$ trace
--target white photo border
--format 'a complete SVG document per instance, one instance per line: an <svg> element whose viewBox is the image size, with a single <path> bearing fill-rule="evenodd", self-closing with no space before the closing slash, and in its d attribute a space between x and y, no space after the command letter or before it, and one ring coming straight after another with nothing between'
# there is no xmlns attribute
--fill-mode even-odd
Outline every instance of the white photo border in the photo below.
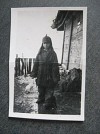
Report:
<svg viewBox="0 0 100 134"><path fill-rule="evenodd" d="M7 116L11 117L20 118L34 119L51 120L55 120L72 121L84 121L85 119L85 85L86 69L86 39L87 23L87 7L26 7L24 8L11 8L11 26L10 47L10 51L9 56L10 54L9 61L9 115ZM60 10L72 10L83 11L83 36L82 55L82 83L81 104L81 110L80 115L64 115L48 114L39 114L23 113L18 113L13 111L14 109L14 60L13 55L15 52L16 36L16 29L17 31L16 22L17 12L19 11L34 10L38 8L38 9L42 9L44 10L54 8Z"/></svg>

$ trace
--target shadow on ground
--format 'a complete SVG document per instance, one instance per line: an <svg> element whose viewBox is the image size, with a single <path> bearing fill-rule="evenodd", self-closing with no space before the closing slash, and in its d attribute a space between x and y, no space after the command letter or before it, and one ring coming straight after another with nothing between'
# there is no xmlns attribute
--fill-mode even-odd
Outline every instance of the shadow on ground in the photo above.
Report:
<svg viewBox="0 0 100 134"><path fill-rule="evenodd" d="M81 103L80 105L81 99L81 94L76 92L62 92L62 88L61 90L59 85L55 89L54 95L56 99L56 106L58 107L55 107L47 109L44 108L44 104L39 104L39 106L36 102L38 98L38 88L37 88L35 83L34 83L32 78L28 76L29 77L20 76L15 78L14 95L14 112L23 113L29 113L33 114L37 113L44 114L57 114L75 115L79 115L80 113L80 109ZM27 90L26 89L30 83L33 83L33 85L31 84L30 88L31 89Z"/></svg>

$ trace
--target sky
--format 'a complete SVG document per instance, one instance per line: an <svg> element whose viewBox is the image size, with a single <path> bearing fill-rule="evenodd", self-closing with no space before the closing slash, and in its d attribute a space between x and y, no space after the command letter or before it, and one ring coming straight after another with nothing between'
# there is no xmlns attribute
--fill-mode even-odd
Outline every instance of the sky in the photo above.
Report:
<svg viewBox="0 0 100 134"><path fill-rule="evenodd" d="M22 57L22 54L24 58L35 58L40 48L42 43L42 38L47 34L50 38L51 36L53 47L54 49L57 54L58 60L60 64L61 60L62 52L63 39L63 35L64 31L57 31L57 29L52 29L51 26L57 14L58 10L56 9L47 9L49 8L43 9L36 8L32 10L26 9L28 10L19 10L17 13L17 17L15 17L16 21L16 42L15 53L19 55L19 57Z"/></svg>

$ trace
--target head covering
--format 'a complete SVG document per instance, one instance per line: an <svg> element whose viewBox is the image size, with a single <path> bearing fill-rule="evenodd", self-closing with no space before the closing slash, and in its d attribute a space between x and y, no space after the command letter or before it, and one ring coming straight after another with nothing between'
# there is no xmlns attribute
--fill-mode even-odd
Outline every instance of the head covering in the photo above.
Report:
<svg viewBox="0 0 100 134"><path fill-rule="evenodd" d="M42 42L42 44L39 50L38 55L42 52L43 49L44 51L43 43L50 43L50 45L49 50L54 51L52 44L52 41L50 37L48 35L47 37L47 33L45 37L43 37Z"/></svg>
<svg viewBox="0 0 100 134"><path fill-rule="evenodd" d="M43 37L42 42L43 43L48 43L52 44L52 41L50 37L48 35L47 37L47 33L45 37Z"/></svg>

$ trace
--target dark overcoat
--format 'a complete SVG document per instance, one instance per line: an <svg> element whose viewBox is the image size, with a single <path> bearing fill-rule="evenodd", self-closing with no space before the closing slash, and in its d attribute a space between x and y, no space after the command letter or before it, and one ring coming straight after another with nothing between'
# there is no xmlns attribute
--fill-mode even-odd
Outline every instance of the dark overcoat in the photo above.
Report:
<svg viewBox="0 0 100 134"><path fill-rule="evenodd" d="M55 86L58 82L60 80L59 69L58 63L57 56L54 50L53 49L49 49L48 51L43 49L41 52L41 53L38 54L35 61L32 73L33 78L37 78L37 84L40 88L41 86L43 87L47 87L52 88L50 87L55 87Z"/></svg>

